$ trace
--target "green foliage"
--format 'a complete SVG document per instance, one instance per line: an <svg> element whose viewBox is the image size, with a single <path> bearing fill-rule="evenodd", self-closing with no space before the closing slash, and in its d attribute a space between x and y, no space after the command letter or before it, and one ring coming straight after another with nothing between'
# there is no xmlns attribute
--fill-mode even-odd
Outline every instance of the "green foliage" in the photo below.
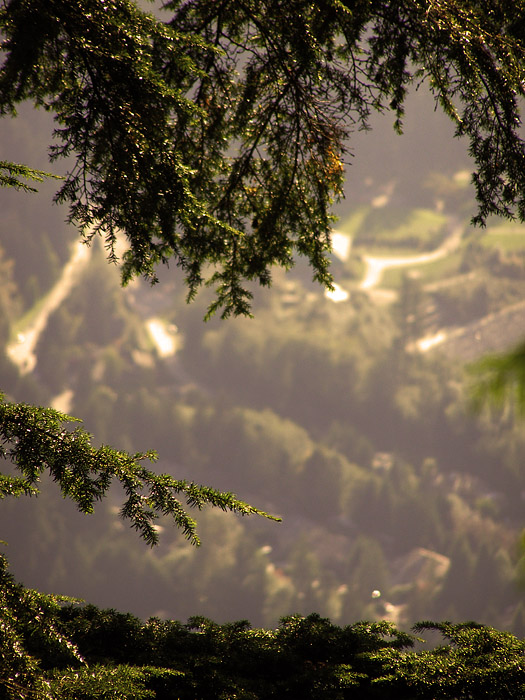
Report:
<svg viewBox="0 0 525 700"><path fill-rule="evenodd" d="M94 665L85 669L63 670L50 674L48 680L50 696L62 700L142 700L146 698L165 697L163 691L168 690L174 685L173 679L178 680L179 673L168 669L161 669L153 667L145 667L135 668L128 665L114 666L98 666Z"/></svg>
<svg viewBox="0 0 525 700"><path fill-rule="evenodd" d="M478 223L492 213L525 218L523 142L519 136L517 98L523 94L523 3L387 3L301 2L239 3L204 0L167 3L172 21L160 22L128 0L84 0L73 7L61 0L6 0L0 10L5 61L0 70L0 113L9 114L25 98L55 114L57 128L53 158L73 157L73 167L56 199L70 203L70 218L89 238L101 232L113 258L118 234L125 233L130 247L123 259L123 281L141 273L154 280L156 264L173 260L185 272L190 298L205 281L216 288L207 313L248 314L252 297L246 280L269 285L274 264L290 268L297 252L307 257L318 280L329 286L330 204L341 192L345 139L354 128L367 128L370 111L392 107L401 130L406 90L414 79L429 82L437 100L471 143L479 205ZM434 652L412 654L408 638L386 622L338 628L319 616L285 618L278 631L252 630L246 622L220 626L202 618L185 625L154 620L144 624L130 616L89 608L60 608L59 601L16 586L4 570L2 584L0 684L6 697L130 698L135 697L223 698L464 697L522 697L522 644L510 636L477 626L421 625L442 632L451 644ZM387 516L393 539L410 528L415 546L436 537L434 492L421 506L423 492L439 490L439 475L424 481L413 467L387 454L390 472L370 475L333 447L316 442L321 435L370 463L379 430L383 441L401 445L403 432L412 433L411 453L421 456L440 422L433 411L421 431L420 413L429 401L443 409L444 385L436 372L417 389L402 350L394 357L399 378L381 354L390 344L391 328L356 295L353 310L369 317L370 332L354 342L357 324L345 318L344 333L334 340L335 322L322 312L309 342L293 327L287 342L277 346L265 327L254 340L239 331L232 341L210 331L202 356L211 358L208 375L218 374L218 359L225 355L236 372L243 354L246 383L239 393L249 406L222 411L220 401L212 410L217 445L225 427L240 437L230 464L238 467L255 445L258 451L256 490L285 473L288 500L309 500L313 484L324 496L315 504L323 520L367 516L370 534L354 548L350 595L363 599L377 582L388 587L390 571L379 536ZM0 495L35 494L45 471L82 512L91 512L115 480L123 486L127 498L121 512L150 544L157 542L156 516L166 513L196 543L195 524L177 497L198 508L208 504L241 513L262 513L230 495L147 470L140 462L154 455L92 447L88 432L63 428L70 419L57 411L0 402L1 453L22 474L1 476ZM194 450L201 462L211 462L209 445L203 457L192 438L206 436L205 410L197 400L165 409L174 400L128 390L122 400L108 378L89 397L110 425L122 406L139 422L138 398L153 409L161 427L176 425L185 458ZM28 190L27 179L43 177L45 173L1 161L0 184ZM226 587L231 576L252 573L244 561L252 552L235 542L234 564L220 568ZM498 579L486 575L494 559L480 551L472 570L487 589ZM323 565L313 551L307 568L297 564L287 580L317 576ZM332 414L352 423L352 433L362 438L359 449L333 428ZM371 431L360 430L373 403L357 381L382 399ZM279 413L264 405L274 386L286 388ZM473 514L468 503L456 493L449 510L461 511L465 521ZM428 534L410 527L427 510ZM100 345L111 342L111 328L97 328ZM261 554L248 563L272 575ZM113 350L113 365L123 373L127 361ZM174 547L165 556L180 565L183 557ZM294 600L294 580L280 599ZM247 398L264 385L256 407ZM216 388L229 384L228 375L215 377ZM205 591L206 573L191 585ZM209 567L228 550L226 546L207 561ZM490 518L478 517L473 525L482 529ZM317 586L336 588L327 575ZM267 364L279 368L268 383ZM299 419L309 430L280 419ZM265 457L273 466L264 477ZM428 372L422 363L413 374ZM424 224L434 235L433 221Z"/></svg>
<svg viewBox="0 0 525 700"><path fill-rule="evenodd" d="M29 591L14 583L3 563L2 590L18 596L16 630L17 651L29 668L25 678L9 653L10 639L0 639L2 654L2 672L0 686L7 698L31 697L46 698L143 698L147 697L188 699L243 698L343 698L347 690L369 685L366 655L390 649L403 649L412 644L411 638L387 623L361 623L341 629L317 615L287 617L276 630L252 629L247 621L218 625L203 617L190 618L187 625L153 618L144 624L132 616L88 606L59 606L56 599ZM38 638L32 638L30 615L37 610L40 625ZM5 610L0 609L1 620L5 629L11 621Z"/></svg>
<svg viewBox="0 0 525 700"><path fill-rule="evenodd" d="M0 688L5 699L88 700L146 698L190 700L210 700L240 698L245 700L296 699L394 698L398 699L459 700L470 698L513 699L523 696L525 673L522 662L525 643L513 636L475 623L459 624L423 622L415 626L416 633L439 632L446 643L431 650L413 651L414 638L387 622L359 622L342 628L317 615L287 616L275 630L252 628L246 620L220 625L200 616L189 619L187 624L153 618L144 623L133 616L93 607L66 604L57 598L35 593L14 582L2 559L0 605Z"/></svg>
<svg viewBox="0 0 525 700"><path fill-rule="evenodd" d="M431 630L439 631L448 643L431 651L419 653L410 657L405 654L391 651L384 655L388 660L384 667L386 678L392 680L394 690L398 683L395 676L400 677L402 687L406 687L419 698L431 698L437 700L466 700L470 698L507 699L522 698L525 691L525 671L522 660L525 649L525 642L509 634L471 622L460 624L423 622L414 627L416 633Z"/></svg>
<svg viewBox="0 0 525 700"><path fill-rule="evenodd" d="M8 403L0 396L0 456L11 461L23 476L1 475L0 488L1 497L38 494L37 484L45 471L58 483L64 496L72 499L82 513L93 513L95 502L103 499L114 479L123 487L126 497L121 513L150 545L157 544L158 538L155 522L160 514L170 516L174 522L194 544L199 544L195 522L183 508L176 495L183 494L189 506L200 509L207 504L242 514L256 514L272 517L241 501L231 494L173 478L166 474L157 474L141 465L140 461L156 459L153 452L130 454L105 446L94 448L90 442L90 435L80 428L69 431L61 425L76 420L53 409Z"/></svg>
<svg viewBox="0 0 525 700"><path fill-rule="evenodd" d="M57 617L62 603L69 600L63 597L44 595L28 589L16 583L8 571L5 558L1 556L0 561L0 685L3 697L9 700L32 698L50 698L49 685L43 678L40 661L44 654L48 664L69 663L83 664L84 660L73 643L64 634L57 622Z"/></svg>
<svg viewBox="0 0 525 700"><path fill-rule="evenodd" d="M474 381L471 387L471 401L473 409L479 412L485 407L490 406L500 409L515 410L521 415L525 414L525 345L521 344L510 352L487 355L469 366L470 374Z"/></svg>
<svg viewBox="0 0 525 700"><path fill-rule="evenodd" d="M519 130L518 98L524 94L523 2L508 4L397 2L346 3L330 0L265 4L197 0L164 4L171 17L165 22L139 9L132 0L85 0L74 6L61 0L9 1L0 10L4 60L0 70L0 114L14 114L18 104L27 99L53 113L57 125L52 158L73 157L73 166L56 198L70 204L70 217L88 238L101 232L113 258L117 234L122 231L130 244L122 264L124 282L140 273L154 280L156 264L173 260L185 273L191 299L204 281L216 289L207 314L220 310L224 316L249 313L252 293L245 282L253 280L270 285L273 266L292 267L296 253L308 259L315 279L329 287L328 257L332 220L330 205L341 193L347 139L353 131L369 128L370 113L391 109L395 116L394 128L401 132L406 94L411 84L426 81L440 106L456 125L456 135L467 137L477 169L473 176L480 210L474 220L482 224L490 214L525 217L525 158ZM21 185L16 173L3 184Z"/></svg>
<svg viewBox="0 0 525 700"><path fill-rule="evenodd" d="M12 187L18 190L33 192L38 191L23 180L30 180L38 182L42 182L46 177L51 178L60 179L58 176L22 165L4 161L0 161L0 187Z"/></svg>
<svg viewBox="0 0 525 700"><path fill-rule="evenodd" d="M137 669L130 665L116 665L108 658L105 665L88 662L80 652L74 635L64 624L65 605L74 602L69 598L39 593L16 583L8 571L6 561L3 555L0 560L0 695L7 700L69 700L128 700L155 697L153 690L145 688L147 684L163 682L178 673L172 670L142 667ZM113 640L119 649L123 642L122 635L114 635ZM96 640L99 645L102 640L102 636Z"/></svg>

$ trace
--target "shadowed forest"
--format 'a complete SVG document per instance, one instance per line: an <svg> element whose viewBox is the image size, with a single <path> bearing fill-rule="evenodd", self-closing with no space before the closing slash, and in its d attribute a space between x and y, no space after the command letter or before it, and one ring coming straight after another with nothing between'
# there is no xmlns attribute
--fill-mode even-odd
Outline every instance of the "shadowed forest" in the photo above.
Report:
<svg viewBox="0 0 525 700"><path fill-rule="evenodd" d="M465 365L489 351L503 350L522 338L525 313L525 228L496 220L483 229L471 229L472 199L468 160L424 95L412 95L404 137L395 136L387 119L378 122L372 137L358 136L355 161L349 169L346 199L339 206L332 268L339 293L324 294L303 262L288 273L276 272L271 289L255 293L254 319L202 322L210 299L204 290L190 306L177 269L162 270L158 286L136 281L122 291L117 269L107 263L102 245L93 245L63 298L48 314L31 351L27 340L75 248L76 232L64 223L65 210L51 204L53 183L34 195L1 191L0 258L0 384L10 400L53 406L82 420L97 444L110 444L132 452L154 449L159 453L158 470L228 491L283 519L283 523L241 518L216 511L196 513L202 546L195 549L169 525L163 527L160 546L149 551L118 518L119 492L99 504L94 517L83 516L48 483L39 498L3 501L0 523L12 572L23 584L139 615L183 620L196 614L221 622L247 618L254 626L275 627L283 614L319 612L341 626L362 619L389 620L406 629L420 619L475 620L524 636L525 555L522 546L525 425L515 412L473 414L468 400L471 378ZM47 127L42 115L27 112L22 120L2 123L2 141L22 160L46 168ZM364 284L373 257L416 261L387 268L372 285ZM438 249L443 252L426 262L420 259Z"/></svg>

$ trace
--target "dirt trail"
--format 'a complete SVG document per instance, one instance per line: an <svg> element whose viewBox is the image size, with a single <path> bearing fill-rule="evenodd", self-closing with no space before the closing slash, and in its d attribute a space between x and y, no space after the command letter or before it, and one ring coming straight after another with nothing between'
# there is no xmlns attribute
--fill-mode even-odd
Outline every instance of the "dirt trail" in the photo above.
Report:
<svg viewBox="0 0 525 700"><path fill-rule="evenodd" d="M401 258L397 257L390 258L386 257L363 256L363 259L367 266L367 270L365 276L358 287L363 290L369 290L379 285L384 270L394 268L429 263L439 259L445 257L454 251L459 245L463 229L461 224L454 222L451 233L439 248L429 253Z"/></svg>
<svg viewBox="0 0 525 700"><path fill-rule="evenodd" d="M50 315L56 310L78 281L80 276L80 272L88 262L91 254L91 249L82 242L76 242L73 254L64 267L59 279L39 304L40 308L34 317L32 317L25 328L21 329L15 341L8 345L7 350L8 356L18 367L22 374L27 374L35 369L36 359L35 349L40 336L47 324Z"/></svg>

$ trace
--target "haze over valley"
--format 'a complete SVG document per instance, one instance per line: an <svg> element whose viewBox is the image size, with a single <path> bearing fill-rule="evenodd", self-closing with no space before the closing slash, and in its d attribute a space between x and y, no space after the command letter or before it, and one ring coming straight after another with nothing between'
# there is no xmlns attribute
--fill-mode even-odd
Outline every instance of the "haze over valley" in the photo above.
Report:
<svg viewBox="0 0 525 700"><path fill-rule="evenodd" d="M220 621L248 618L254 625L274 627L283 614L318 612L343 625L362 619L389 619L406 628L419 619L475 620L524 635L525 552L520 545L523 524L525 423L513 409L474 415L469 405L466 363L516 344L525 336L525 229L515 224L491 220L485 230L475 230L468 224L474 208L463 144L450 140L448 124L433 116L431 103L415 94L407 111L406 135L398 138L385 118L370 135L358 136L345 199L337 205L332 267L336 291L328 293L312 282L310 271L301 260L289 274L276 270L270 290L255 290L254 318L202 321L211 292L204 290L187 306L181 277L174 268L160 270L158 286L138 281L121 290L117 268L107 263L102 245L78 246L76 231L64 224L65 210L49 204L39 216L48 185L37 195L0 191L2 218L0 229L0 385L9 399L52 406L82 420L96 442L131 451L158 450L157 470L229 491L282 519L282 523L205 511L195 513L203 546L195 548L164 522L159 548L149 549L118 518L119 493L100 504L94 516L82 516L47 483L39 499L3 500L0 521L13 574L27 586L62 593L146 617L154 615L182 620L199 613ZM44 168L45 126L28 112L25 120L3 124L3 141L25 151L24 159Z"/></svg>

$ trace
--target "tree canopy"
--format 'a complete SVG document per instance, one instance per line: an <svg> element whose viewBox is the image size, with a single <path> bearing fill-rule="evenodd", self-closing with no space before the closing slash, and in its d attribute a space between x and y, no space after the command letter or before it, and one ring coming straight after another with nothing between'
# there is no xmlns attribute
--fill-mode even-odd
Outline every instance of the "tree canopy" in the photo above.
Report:
<svg viewBox="0 0 525 700"><path fill-rule="evenodd" d="M0 70L0 115L14 114L17 105L27 99L53 113L56 124L51 159L67 157L69 170L56 198L70 205L69 217L88 239L100 232L105 238L110 256L114 258L116 238L123 233L129 246L122 259L123 282L139 274L154 280L156 265L172 261L183 270L191 299L203 282L216 288L208 313L243 314L250 313L250 280L269 285L273 265L292 267L296 253L306 257L318 282L331 285L328 260L332 222L331 205L342 193L344 166L351 156L351 134L368 127L371 112L393 110L395 129L402 131L405 98L409 87L426 83L438 104L455 123L456 134L467 138L476 169L473 176L479 208L473 220L482 224L491 213L525 219L525 155L520 130L519 101L524 91L524 3L406 0L397 3L331 0L271 2L198 0L167 2L161 20L139 8L132 0L84 0L74 5L63 0L5 0L0 9L3 60Z"/></svg>
<svg viewBox="0 0 525 700"><path fill-rule="evenodd" d="M28 590L13 580L0 557L0 610L4 615L0 645L0 683L6 700L37 698L44 700L77 698L130 700L136 698L225 699L268 700L275 698L333 699L358 698L364 700L387 698L433 700L467 700L472 697L508 700L523 697L524 681L523 657L525 642L509 634L476 624L422 623L415 629L420 633L430 630L442 634L446 644L427 650L413 651L415 639L387 622L360 622L340 628L318 615L285 617L277 630L254 629L245 621L219 625L203 617L194 617L185 624L153 618L144 623L133 616L91 606L63 605L70 601Z"/></svg>

